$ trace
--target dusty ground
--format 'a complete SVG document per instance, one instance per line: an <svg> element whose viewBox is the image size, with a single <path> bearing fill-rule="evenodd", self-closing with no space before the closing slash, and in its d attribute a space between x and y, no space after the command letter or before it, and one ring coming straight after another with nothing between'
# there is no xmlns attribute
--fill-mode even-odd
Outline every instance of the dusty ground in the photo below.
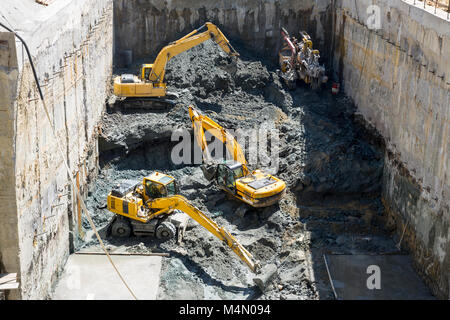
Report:
<svg viewBox="0 0 450 320"><path fill-rule="evenodd" d="M328 89L322 92L315 92L301 85L294 91L287 91L281 83L270 61L258 61L249 54L240 50L241 56L237 62L231 62L213 43L206 43L174 58L168 65L167 81L170 90L178 93L177 105L168 112L123 111L112 100L103 120L103 134L99 143L102 154L100 175L92 187L87 203L98 227L105 226L112 215L105 208L106 196L112 185L121 179L139 179L156 169L175 176L181 185L181 193L200 209L226 228L263 264L273 262L278 266L278 275L264 295L252 283L252 274L240 260L218 240L192 220L180 247L174 241L160 242L152 238L104 239L112 249L138 252L147 251L170 252L171 256L163 261L158 299L333 299L323 260L323 253L384 253L397 251L392 239L379 227L383 211L380 199L380 186L383 163L382 152L369 141L370 135L355 119L353 105L343 96L333 97ZM251 128L261 125L273 125L280 130L281 145L279 170L276 174L288 183L288 194L279 204L262 210L251 209L225 197L217 188L205 180L198 165L174 165L170 158L172 129L182 127L191 128L186 107L191 103L226 128ZM96 246L96 240L90 240L84 246Z"/></svg>

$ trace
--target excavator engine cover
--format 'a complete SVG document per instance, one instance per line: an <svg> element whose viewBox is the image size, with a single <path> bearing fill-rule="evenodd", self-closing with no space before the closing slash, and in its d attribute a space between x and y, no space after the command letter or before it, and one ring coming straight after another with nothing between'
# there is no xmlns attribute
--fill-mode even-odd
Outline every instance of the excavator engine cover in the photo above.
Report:
<svg viewBox="0 0 450 320"><path fill-rule="evenodd" d="M134 189L135 186L139 185L140 182L136 180L126 179L122 180L118 183L118 184L114 186L111 192L112 195L118 197L122 197Z"/></svg>
<svg viewBox="0 0 450 320"><path fill-rule="evenodd" d="M130 74L125 74L121 75L121 83L134 83L134 75Z"/></svg>
<svg viewBox="0 0 450 320"><path fill-rule="evenodd" d="M266 179L257 180L250 183L247 185L256 190L257 190L272 184L276 182L276 180L269 178L264 178Z"/></svg>

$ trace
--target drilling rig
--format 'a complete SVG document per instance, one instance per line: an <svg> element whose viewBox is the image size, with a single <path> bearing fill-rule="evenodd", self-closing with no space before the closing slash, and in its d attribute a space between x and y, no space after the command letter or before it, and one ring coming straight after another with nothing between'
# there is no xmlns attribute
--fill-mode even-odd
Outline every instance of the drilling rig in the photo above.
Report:
<svg viewBox="0 0 450 320"><path fill-rule="evenodd" d="M300 79L311 86L314 89L320 89L323 83L327 82L328 78L325 74L325 67L319 63L320 55L318 50L313 49L313 45L310 36L304 31L300 31L300 40L290 36L286 29L282 28L281 30L281 34L283 38L283 45L279 53L280 74L289 89L295 89L297 80Z"/></svg>

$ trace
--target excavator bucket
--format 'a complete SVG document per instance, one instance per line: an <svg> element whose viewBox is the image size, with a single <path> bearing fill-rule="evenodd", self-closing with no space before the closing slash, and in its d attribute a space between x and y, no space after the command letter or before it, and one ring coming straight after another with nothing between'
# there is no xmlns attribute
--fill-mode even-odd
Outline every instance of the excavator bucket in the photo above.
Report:
<svg viewBox="0 0 450 320"><path fill-rule="evenodd" d="M274 278L276 277L277 273L277 267L275 264L271 263L266 265L262 267L257 276L253 278L254 283L257 285L260 290L264 293L267 288Z"/></svg>
<svg viewBox="0 0 450 320"><path fill-rule="evenodd" d="M211 163L206 163L201 165L201 169L206 180L211 181L215 179L217 171L217 164L210 162Z"/></svg>

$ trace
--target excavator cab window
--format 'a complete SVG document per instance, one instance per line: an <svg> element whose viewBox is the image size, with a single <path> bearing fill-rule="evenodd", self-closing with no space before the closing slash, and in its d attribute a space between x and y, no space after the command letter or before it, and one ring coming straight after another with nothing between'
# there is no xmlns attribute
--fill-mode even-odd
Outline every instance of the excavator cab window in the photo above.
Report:
<svg viewBox="0 0 450 320"><path fill-rule="evenodd" d="M244 176L243 171L242 165L238 167L233 169L234 177L236 179L240 178Z"/></svg>
<svg viewBox="0 0 450 320"><path fill-rule="evenodd" d="M150 76L151 74L152 68L147 67L143 67L144 71L143 73L144 75L144 79L145 81L149 81L150 80Z"/></svg>
<svg viewBox="0 0 450 320"><path fill-rule="evenodd" d="M145 183L145 191L147 196L153 199L158 198L164 197L167 192L166 191L163 185L153 182L149 180L146 180Z"/></svg>
<svg viewBox="0 0 450 320"><path fill-rule="evenodd" d="M234 173L232 170L229 169L225 172L227 172L226 178L227 188L234 190L235 188L235 183L236 185Z"/></svg>
<svg viewBox="0 0 450 320"><path fill-rule="evenodd" d="M236 179L235 174L233 170L224 165L220 165L218 166L217 175L218 183L226 187L231 190L235 190L236 183ZM241 169L242 171L242 166Z"/></svg>
<svg viewBox="0 0 450 320"><path fill-rule="evenodd" d="M177 187L174 179L173 181L166 185L167 196L172 196L177 194L178 193L177 191Z"/></svg>

